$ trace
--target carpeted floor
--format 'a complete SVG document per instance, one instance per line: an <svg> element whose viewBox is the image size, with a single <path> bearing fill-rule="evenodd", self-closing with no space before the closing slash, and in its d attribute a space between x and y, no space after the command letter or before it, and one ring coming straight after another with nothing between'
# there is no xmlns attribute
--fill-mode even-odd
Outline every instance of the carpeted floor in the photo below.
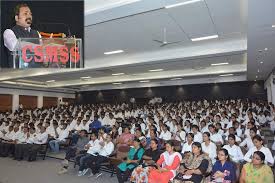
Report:
<svg viewBox="0 0 275 183"><path fill-rule="evenodd" d="M61 160L54 159L50 158L46 158L44 161L40 159L34 162L20 161L16 161L9 158L0 158L0 183L75 183L79 182L82 183L118 183L115 174L114 177L110 177L110 173L103 172L103 174L99 179L93 178L88 178L90 171L86 175L81 177L77 177L78 168L74 169L72 163L68 173L63 175L58 175L57 172L59 169Z"/></svg>

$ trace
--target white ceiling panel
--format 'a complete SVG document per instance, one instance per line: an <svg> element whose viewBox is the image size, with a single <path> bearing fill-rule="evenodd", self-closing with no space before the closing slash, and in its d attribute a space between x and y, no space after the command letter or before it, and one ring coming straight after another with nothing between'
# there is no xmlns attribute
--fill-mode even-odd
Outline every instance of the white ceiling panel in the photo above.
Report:
<svg viewBox="0 0 275 183"><path fill-rule="evenodd" d="M181 6L173 8L167 10L169 13L176 21L182 28L190 38L194 38L208 36L217 34L217 31L216 31L210 16L209 13L208 9L204 1L194 3Z"/></svg>

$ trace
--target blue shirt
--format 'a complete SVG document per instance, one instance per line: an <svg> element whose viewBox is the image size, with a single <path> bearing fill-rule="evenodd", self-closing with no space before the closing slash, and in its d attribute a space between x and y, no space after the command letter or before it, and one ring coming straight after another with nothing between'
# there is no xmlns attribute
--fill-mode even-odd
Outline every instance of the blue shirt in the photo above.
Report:
<svg viewBox="0 0 275 183"><path fill-rule="evenodd" d="M93 129L99 130L97 129L101 128L101 122L98 120L96 120L92 122L89 126L90 131Z"/></svg>
<svg viewBox="0 0 275 183"><path fill-rule="evenodd" d="M232 182L236 181L236 168L234 164L232 162L228 161L225 162L223 166L220 161L216 161L214 165L212 170L212 174L211 179L213 180L212 176L218 171L222 172L224 173L226 169L229 173L229 175L224 177L224 180L230 180Z"/></svg>

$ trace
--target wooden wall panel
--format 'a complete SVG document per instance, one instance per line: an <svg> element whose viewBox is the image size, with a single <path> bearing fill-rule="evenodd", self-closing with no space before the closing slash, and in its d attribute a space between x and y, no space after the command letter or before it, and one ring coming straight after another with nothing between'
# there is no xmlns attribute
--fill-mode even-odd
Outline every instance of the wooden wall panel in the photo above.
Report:
<svg viewBox="0 0 275 183"><path fill-rule="evenodd" d="M58 98L56 97L43 97L43 107L48 108L55 106L57 106L58 102Z"/></svg>
<svg viewBox="0 0 275 183"><path fill-rule="evenodd" d="M37 98L39 97L35 96L30 96L20 95L19 98L19 102L20 106L22 104L24 109L32 109L37 108L37 101L38 99Z"/></svg>
<svg viewBox="0 0 275 183"><path fill-rule="evenodd" d="M6 94L0 94L0 112L4 112L12 110L12 95Z"/></svg>

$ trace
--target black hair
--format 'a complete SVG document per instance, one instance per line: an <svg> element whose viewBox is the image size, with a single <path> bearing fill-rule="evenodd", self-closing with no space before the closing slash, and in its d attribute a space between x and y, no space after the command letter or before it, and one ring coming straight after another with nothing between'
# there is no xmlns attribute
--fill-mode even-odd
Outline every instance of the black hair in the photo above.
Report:
<svg viewBox="0 0 275 183"><path fill-rule="evenodd" d="M230 161L230 157L227 149L223 148L222 148L218 151L223 151L225 155L226 157L227 155L227 161Z"/></svg>
<svg viewBox="0 0 275 183"><path fill-rule="evenodd" d="M18 16L20 12L20 8L25 7L30 7L25 3L19 3L21 4L17 4L14 9L14 16L18 15L16 16Z"/></svg>
<svg viewBox="0 0 275 183"><path fill-rule="evenodd" d="M230 137L231 138L235 140L233 141L236 141L236 138L234 134L229 134L228 137L228 141Z"/></svg>
<svg viewBox="0 0 275 183"><path fill-rule="evenodd" d="M202 148L201 143L197 142L195 142L191 145L193 146L197 146L196 147L200 148L200 153L202 153Z"/></svg>
<svg viewBox="0 0 275 183"><path fill-rule="evenodd" d="M263 152L259 151L255 151L254 154L257 154L260 158L263 163L265 160L265 154Z"/></svg>
<svg viewBox="0 0 275 183"><path fill-rule="evenodd" d="M151 141L154 141L158 146L158 142L159 143L157 139L151 139Z"/></svg>
<svg viewBox="0 0 275 183"><path fill-rule="evenodd" d="M188 133L188 136L189 134L192 138L193 140L194 138L194 134L192 133Z"/></svg>
<svg viewBox="0 0 275 183"><path fill-rule="evenodd" d="M210 137L210 133L208 132L204 132L203 134L208 135L206 136Z"/></svg>
<svg viewBox="0 0 275 183"><path fill-rule="evenodd" d="M263 141L262 137L259 135L255 135L252 140L254 141L255 139L259 141Z"/></svg>

